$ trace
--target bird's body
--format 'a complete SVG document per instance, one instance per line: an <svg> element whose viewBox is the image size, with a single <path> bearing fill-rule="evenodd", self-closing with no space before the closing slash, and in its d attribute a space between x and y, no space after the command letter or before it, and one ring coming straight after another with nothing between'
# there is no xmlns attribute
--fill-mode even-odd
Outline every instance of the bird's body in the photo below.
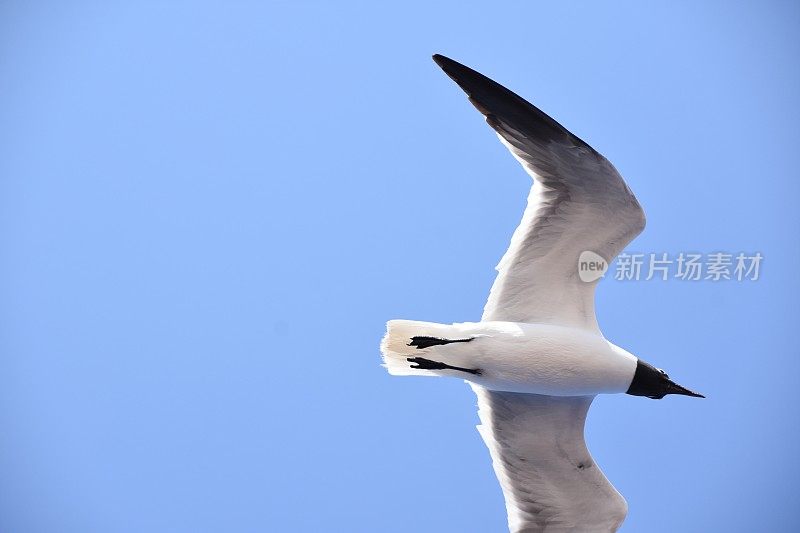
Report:
<svg viewBox="0 0 800 533"><path fill-rule="evenodd" d="M403 320L389 321L385 345L383 351L389 372L396 375L425 374L459 377L490 390L563 396L595 395L602 393L625 393L633 380L637 364L636 357L593 332L567 326L490 321L447 325ZM446 340L469 340L469 342L451 342L424 347L410 346L408 340L416 337ZM435 361L454 368L426 369L418 364L409 365L408 359L416 358ZM463 369L476 371L471 374Z"/></svg>
<svg viewBox="0 0 800 533"><path fill-rule="evenodd" d="M434 60L468 95L470 100L534 181L522 220L497 268L498 272L480 322L448 325L405 320L390 320L381 347L384 363L391 374L450 376L468 380L477 395L481 434L488 447L505 499L511 532L568 531L591 532L616 531L626 516L628 506L593 461L584 443L583 430L588 409L597 393L624 393L657 399L669 394L701 396L672 382L667 374L606 340L598 328L594 306L594 290L600 276L582 276L578 271L587 254L593 264L605 267L646 225L642 207L613 165L595 150L530 103L490 79L450 59L435 54Z"/></svg>

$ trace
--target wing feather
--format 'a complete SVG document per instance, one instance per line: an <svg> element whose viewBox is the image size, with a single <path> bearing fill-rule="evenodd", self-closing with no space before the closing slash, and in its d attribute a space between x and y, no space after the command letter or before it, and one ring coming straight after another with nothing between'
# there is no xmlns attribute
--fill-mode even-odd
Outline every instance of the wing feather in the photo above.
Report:
<svg viewBox="0 0 800 533"><path fill-rule="evenodd" d="M584 428L587 412L594 397L560 397L492 391L473 385L478 401L481 424L478 428L490 451L495 471L505 496L509 527L512 533L575 531L587 532L616 531L627 514L627 505L624 499L613 487L593 460L585 444Z"/></svg>
<svg viewBox="0 0 800 533"><path fill-rule="evenodd" d="M483 320L549 323L598 330L594 310L594 292L596 281L582 282L578 274L578 260L583 251L592 251L609 263L644 228L645 218L641 206L613 165L591 147L540 110L511 91L473 70L437 54L434 61L460 86L509 150L534 180L522 221L512 237L510 247L498 265L498 274L484 310Z"/></svg>

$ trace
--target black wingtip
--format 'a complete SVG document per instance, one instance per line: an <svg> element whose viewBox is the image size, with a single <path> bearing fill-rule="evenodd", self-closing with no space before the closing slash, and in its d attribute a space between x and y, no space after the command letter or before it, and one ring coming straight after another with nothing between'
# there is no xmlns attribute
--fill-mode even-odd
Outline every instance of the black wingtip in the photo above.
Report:
<svg viewBox="0 0 800 533"><path fill-rule="evenodd" d="M593 151L587 144L569 131L548 115L512 91L480 73L458 62L440 54L433 54L433 60L451 79L457 83L468 96L472 104L482 113L493 128L502 134L500 123L505 123L529 137L544 142L556 140L586 147Z"/></svg>
<svg viewBox="0 0 800 533"><path fill-rule="evenodd" d="M447 70L459 67L464 68L469 68L443 55L439 54L433 54L432 58L437 65L441 68L447 72Z"/></svg>
<svg viewBox="0 0 800 533"><path fill-rule="evenodd" d="M452 79L470 96L483 85L491 85L516 97L522 99L513 93L482 74L454 60L440 54L433 54L433 61Z"/></svg>

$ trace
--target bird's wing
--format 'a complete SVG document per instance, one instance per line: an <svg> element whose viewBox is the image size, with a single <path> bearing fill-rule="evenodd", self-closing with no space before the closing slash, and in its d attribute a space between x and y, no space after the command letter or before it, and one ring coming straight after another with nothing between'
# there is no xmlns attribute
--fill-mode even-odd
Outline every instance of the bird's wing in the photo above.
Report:
<svg viewBox="0 0 800 533"><path fill-rule="evenodd" d="M591 251L602 257L607 265L645 226L645 216L635 197L616 170L604 157L537 108L509 90L477 72L446 57L435 55L434 60L468 95L470 100L534 180L522 222L513 235L509 249L497 267L498 274L483 313L483 320L547 323L597 330L594 308L594 289L597 282L582 282L578 274L578 262L582 252Z"/></svg>
<svg viewBox="0 0 800 533"><path fill-rule="evenodd" d="M478 428L490 451L494 467L505 497L509 526L511 533L556 532L568 531L599 532L616 531L626 516L627 504L594 462L584 442L584 425L588 409L594 397L560 397L492 391L473 385L478 401L481 424Z"/></svg>

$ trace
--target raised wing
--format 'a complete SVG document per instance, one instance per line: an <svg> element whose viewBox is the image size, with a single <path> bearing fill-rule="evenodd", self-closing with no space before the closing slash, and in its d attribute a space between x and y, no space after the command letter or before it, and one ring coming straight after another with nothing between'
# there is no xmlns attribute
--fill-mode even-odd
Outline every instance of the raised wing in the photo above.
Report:
<svg viewBox="0 0 800 533"><path fill-rule="evenodd" d="M478 398L481 424L478 428L490 451L495 471L505 496L509 526L511 533L556 532L576 531L585 532L615 532L627 515L627 505L623 497L617 492L594 462L586 447L584 439L584 427L587 411L594 397L560 397L492 391L473 385Z"/></svg>
<svg viewBox="0 0 800 533"><path fill-rule="evenodd" d="M637 200L613 166L602 156L547 115L517 95L481 74L441 55L435 55L434 60L468 95L470 100L534 180L522 222L514 233L508 250L497 267L498 274L483 313L483 320L547 323L597 330L594 308L594 289L597 281L582 282L578 274L578 262L582 252L591 251L602 257L608 264L645 226L645 216Z"/></svg>

